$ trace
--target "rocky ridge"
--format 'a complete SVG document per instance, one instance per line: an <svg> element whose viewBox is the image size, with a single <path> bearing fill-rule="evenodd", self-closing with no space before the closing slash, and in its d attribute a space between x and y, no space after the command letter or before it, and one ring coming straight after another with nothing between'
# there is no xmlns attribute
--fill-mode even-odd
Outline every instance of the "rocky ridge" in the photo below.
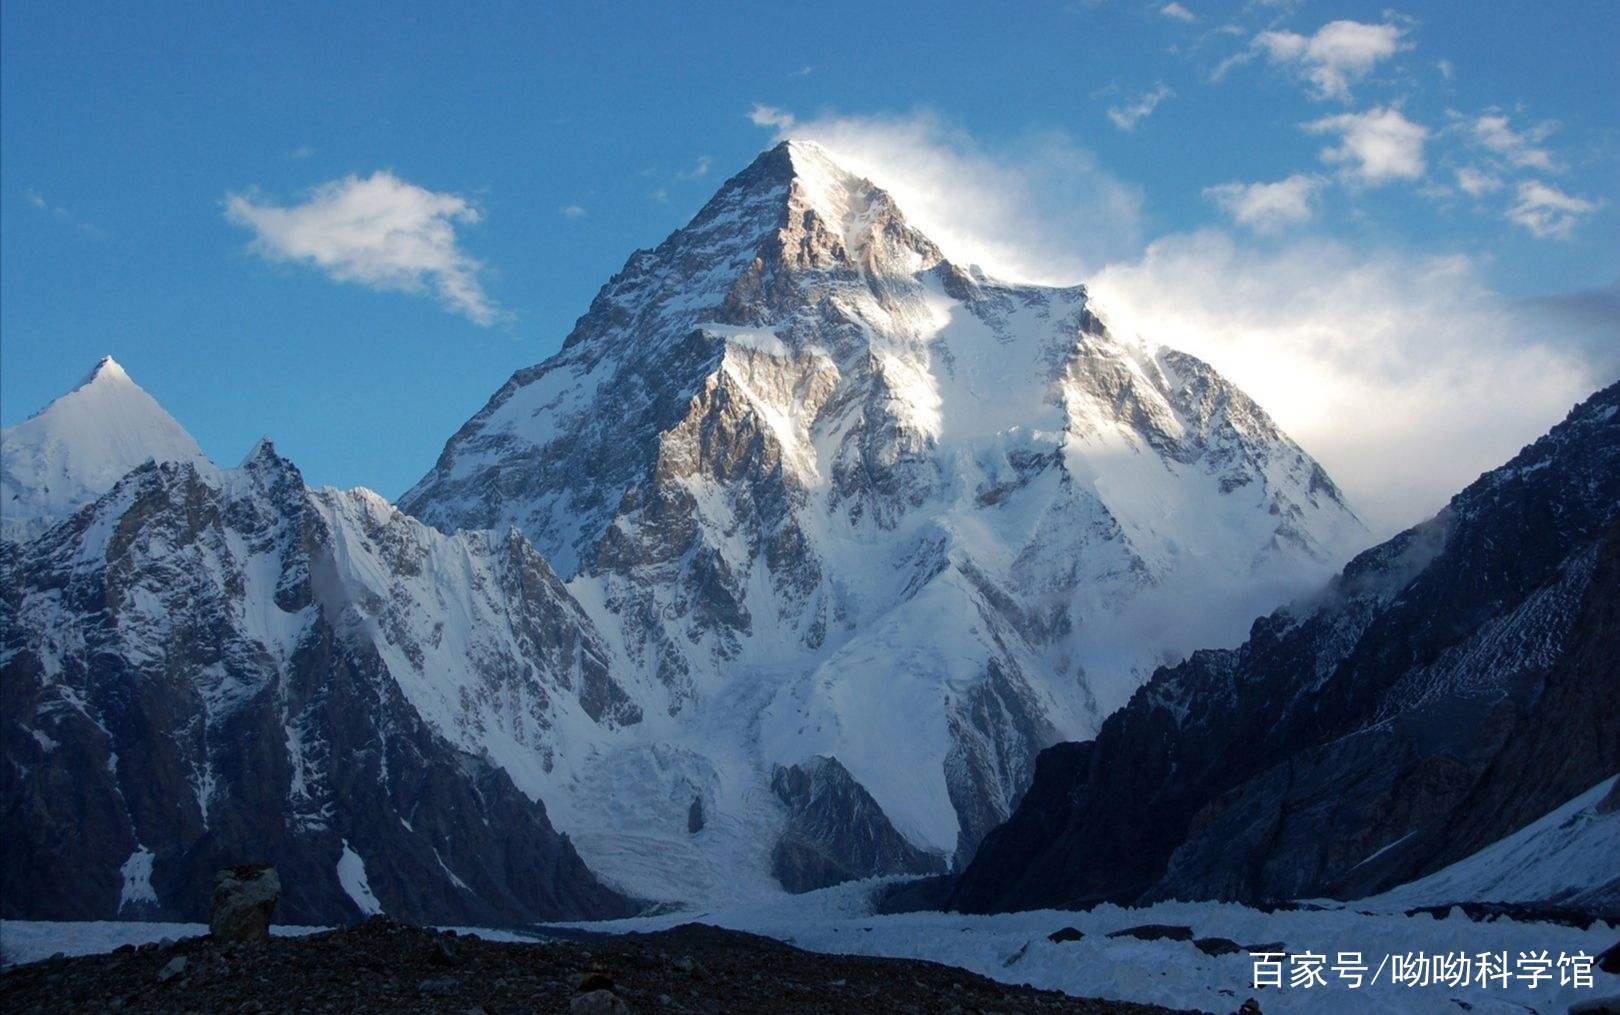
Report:
<svg viewBox="0 0 1620 1015"><path fill-rule="evenodd" d="M1041 756L1033 785L1013 818L990 837L949 898L953 907L973 911L1077 905L1104 899L1214 898L1256 902L1325 896L1357 899L1459 862L1620 772L1620 384L1577 406L1562 424L1456 496L1438 516L1358 556L1319 596L1262 617L1239 649L1199 652L1178 666L1161 669L1091 741L1056 746ZM1601 878L1569 897L1512 899L1618 913L1620 898L1600 894Z"/></svg>

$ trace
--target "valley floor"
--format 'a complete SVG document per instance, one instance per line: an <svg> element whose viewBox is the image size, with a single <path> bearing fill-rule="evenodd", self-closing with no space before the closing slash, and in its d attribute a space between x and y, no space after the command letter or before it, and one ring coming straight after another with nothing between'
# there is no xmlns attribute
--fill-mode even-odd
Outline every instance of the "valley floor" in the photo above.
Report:
<svg viewBox="0 0 1620 1015"><path fill-rule="evenodd" d="M120 948L110 953L40 961L0 972L0 1008L8 1012L106 1011L305 1012L347 1011L506 1012L774 1012L925 1013L957 1011L1120 1013L1124 1015L1175 1015L1166 1008L1071 998L1060 993L1007 985L944 965L910 960L821 954L790 947L771 939L689 923L666 931L582 940L512 941L413 927L380 918L339 930L274 938L269 944L218 945L205 936ZM91 931L106 944L108 924Z"/></svg>
<svg viewBox="0 0 1620 1015"><path fill-rule="evenodd" d="M1361 903L1270 912L1230 904L1166 903L1138 910L1103 905L1088 912L1046 911L989 916L931 913L873 915L870 897L883 882L865 882L733 908L537 929L537 934L462 929L493 945L545 939L546 958L523 959L559 981L595 962L639 994L640 1007L660 1011L659 995L695 1010L713 1000L724 1010L782 1010L753 1004L776 984L795 982L794 992L779 994L809 1011L838 999L842 1010L857 1010L871 988L887 1011L940 1002L1015 1011L1021 997L1037 1009L1055 995L985 985L981 978L1080 998L1109 998L1179 1009L1230 1013L1252 996L1266 1013L1356 1011L1562 1012L1576 1002L1620 994L1620 977L1591 966L1592 987L1559 986L1558 955L1597 956L1615 944L1620 932L1600 920L1584 929L1555 922L1472 919L1459 908L1409 916L1394 906ZM8 921L0 925L0 942L8 963L36 961L58 951L73 955L204 932L196 925L117 923L51 924ZM1515 975L1508 983L1420 986L1391 983L1389 956L1504 954L1514 970L1522 952L1546 952L1554 963L1550 979L1533 986ZM1194 939L1220 938L1242 946L1275 945L1288 954L1315 953L1325 956L1323 987L1252 988L1255 957L1243 952L1212 956L1192 940L1108 936L1143 924L1187 928ZM421 981L452 975L387 958L376 973L413 997ZM725 987L667 980L668 964L684 953L725 977ZM1341 952L1360 952L1367 967L1364 986L1355 990L1332 969ZM831 956L924 960L979 974L967 977L931 964L901 976L891 964L870 965ZM692 922L777 940L804 951L779 949L740 934L704 938ZM307 937L306 952L321 957L342 941L351 931ZM133 952L151 956L131 982L149 988L161 949ZM948 990L959 979L969 994L916 995L916 990ZM1065 927L1080 932L1079 940L1053 942L1047 937ZM311 934L311 929L277 928L278 935ZM0 999L19 981L8 973ZM206 940L178 946L207 951ZM1291 975L1292 961L1283 964L1284 983ZM484 1008L500 1011L499 996Z"/></svg>

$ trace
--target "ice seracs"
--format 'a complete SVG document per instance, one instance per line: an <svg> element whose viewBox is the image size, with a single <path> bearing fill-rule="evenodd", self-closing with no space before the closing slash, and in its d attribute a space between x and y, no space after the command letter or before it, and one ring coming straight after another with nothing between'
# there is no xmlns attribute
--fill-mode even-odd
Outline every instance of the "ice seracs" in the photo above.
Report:
<svg viewBox="0 0 1620 1015"><path fill-rule="evenodd" d="M38 534L78 506L107 491L128 472L148 460L207 463L205 457L191 436L109 355L100 360L76 387L24 422L0 432L0 536L18 542Z"/></svg>

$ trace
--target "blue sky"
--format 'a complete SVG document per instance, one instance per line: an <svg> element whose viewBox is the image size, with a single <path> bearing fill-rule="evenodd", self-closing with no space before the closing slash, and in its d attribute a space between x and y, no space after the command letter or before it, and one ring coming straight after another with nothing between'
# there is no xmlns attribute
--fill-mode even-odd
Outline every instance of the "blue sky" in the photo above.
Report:
<svg viewBox="0 0 1620 1015"><path fill-rule="evenodd" d="M0 401L7 426L35 412L109 351L226 465L267 432L315 483L364 484L395 497L428 468L446 439L517 368L546 358L625 257L682 224L719 184L785 131L820 138L885 183L952 252L1025 276L1093 280L1143 332L1204 354L1243 383L1364 499L1404 482L1411 490L1370 511L1400 520L1561 415L1571 398L1619 371L1620 189L1620 8L1613 4L1074 2L1021 7L970 4L672 5L151 5L5 4L0 40ZM342 229L344 209L369 200L398 215L412 250Z"/></svg>

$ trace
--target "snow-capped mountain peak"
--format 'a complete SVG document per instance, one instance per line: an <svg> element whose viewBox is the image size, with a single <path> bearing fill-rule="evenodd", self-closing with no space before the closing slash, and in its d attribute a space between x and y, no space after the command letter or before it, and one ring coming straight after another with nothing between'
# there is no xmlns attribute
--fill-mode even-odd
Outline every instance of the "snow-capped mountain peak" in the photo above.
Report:
<svg viewBox="0 0 1620 1015"><path fill-rule="evenodd" d="M401 507L443 530L520 528L612 642L647 722L605 741L591 777L557 785L557 807L584 850L635 892L730 890L737 877L671 889L671 856L680 871L769 864L783 883L807 884L798 846L773 859L749 854L751 841L795 837L762 824L769 812L729 794L771 794L777 769L833 773L850 813L883 818L846 831L963 859L1022 793L1036 751L1057 738L1085 736L1161 662L1200 645L1236 643L1254 616L1321 580L1365 535L1326 473L1248 398L1195 357L1116 340L1093 312L1086 288L1005 284L949 262L886 193L815 144L783 142L728 180L690 222L652 249L639 252L602 288L555 358L517 372L457 434ZM649 812L605 814L592 801L649 792L648 769L669 796ZM696 794L735 836L690 840L683 821ZM675 837L628 856L634 830L667 825Z"/></svg>
<svg viewBox="0 0 1620 1015"><path fill-rule="evenodd" d="M78 385L27 420L0 433L0 507L4 538L19 541L30 538L83 504L109 490L123 475L148 460L207 463L194 439L108 355L97 362Z"/></svg>

